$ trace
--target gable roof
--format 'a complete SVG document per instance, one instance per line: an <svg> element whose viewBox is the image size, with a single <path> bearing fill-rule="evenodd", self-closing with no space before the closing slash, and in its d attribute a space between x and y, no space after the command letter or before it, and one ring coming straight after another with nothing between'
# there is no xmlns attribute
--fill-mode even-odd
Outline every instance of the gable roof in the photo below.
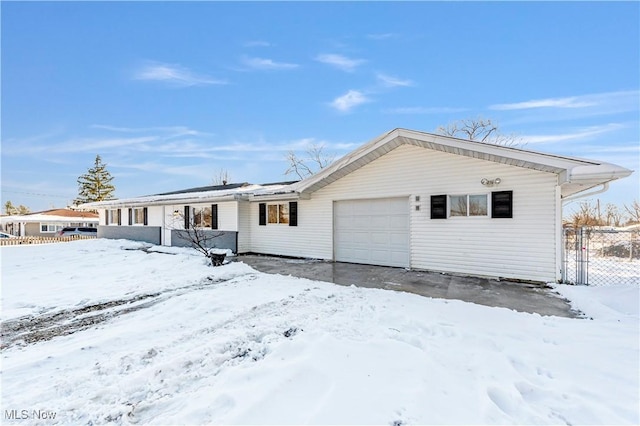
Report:
<svg viewBox="0 0 640 426"><path fill-rule="evenodd" d="M629 176L633 171L616 165L599 161L555 155L517 148L466 140L423 132L397 128L376 138L341 158L318 173L292 186L292 190L300 194L310 194L358 169L396 148L402 145L412 145L430 149L509 165L558 174L563 197L568 196L623 177Z"/></svg>
<svg viewBox="0 0 640 426"><path fill-rule="evenodd" d="M245 199L280 199L305 197L371 162L401 145L411 145L443 152L519 167L557 174L563 198L630 175L632 171L616 165L595 160L577 158L545 153L529 150L461 139L429 133L397 128L376 138L344 156L316 174L300 181L279 182L259 185L246 183L198 187L152 195L82 204L79 208L86 209L126 207L214 202Z"/></svg>

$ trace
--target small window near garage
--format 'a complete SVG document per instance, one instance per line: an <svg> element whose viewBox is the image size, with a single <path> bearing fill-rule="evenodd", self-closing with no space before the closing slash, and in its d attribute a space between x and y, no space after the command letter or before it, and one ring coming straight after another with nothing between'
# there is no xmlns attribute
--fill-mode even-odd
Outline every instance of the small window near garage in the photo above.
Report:
<svg viewBox="0 0 640 426"><path fill-rule="evenodd" d="M460 216L464 217L469 216L488 216L488 198L486 194L474 194L472 195L453 195L449 196L449 201L450 205L449 214L452 217Z"/></svg>
<svg viewBox="0 0 640 426"><path fill-rule="evenodd" d="M491 215L492 218L513 218L513 191L498 191L496 192L492 192Z"/></svg>
<svg viewBox="0 0 640 426"><path fill-rule="evenodd" d="M289 204L267 204L267 224L289 224Z"/></svg>

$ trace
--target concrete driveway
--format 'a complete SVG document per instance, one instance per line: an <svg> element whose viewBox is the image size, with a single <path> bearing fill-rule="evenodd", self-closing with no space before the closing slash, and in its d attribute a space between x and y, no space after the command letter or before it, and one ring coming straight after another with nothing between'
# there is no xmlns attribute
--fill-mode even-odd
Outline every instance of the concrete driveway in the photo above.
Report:
<svg viewBox="0 0 640 426"><path fill-rule="evenodd" d="M261 272L286 275L335 283L341 285L374 288L408 292L428 297L460 300L488 306L509 308L517 311L573 318L579 317L580 313L572 310L568 302L550 288L541 285L527 284L422 271L415 271L398 268L301 259L294 259L257 255L239 255L237 260L244 262Z"/></svg>

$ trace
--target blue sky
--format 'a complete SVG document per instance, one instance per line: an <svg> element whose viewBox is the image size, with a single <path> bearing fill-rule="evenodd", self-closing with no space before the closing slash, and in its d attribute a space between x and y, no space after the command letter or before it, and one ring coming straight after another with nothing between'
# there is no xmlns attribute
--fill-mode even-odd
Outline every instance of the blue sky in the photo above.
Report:
<svg viewBox="0 0 640 426"><path fill-rule="evenodd" d="M65 206L77 196L76 178L90 167L98 153L111 170L119 199L209 184L222 168L228 170L232 181L259 183L287 180L285 156L289 150L303 150L309 143L324 144L326 151L339 156L396 127L432 132L456 119L484 117L498 122L504 133L520 135L527 149L604 160L635 170L640 169L640 63L639 2L528 2L524 3L468 2L310 2L191 2L2 2L2 95L2 202L27 205L33 211ZM621 205L639 197L638 173L614 184L600 200Z"/></svg>

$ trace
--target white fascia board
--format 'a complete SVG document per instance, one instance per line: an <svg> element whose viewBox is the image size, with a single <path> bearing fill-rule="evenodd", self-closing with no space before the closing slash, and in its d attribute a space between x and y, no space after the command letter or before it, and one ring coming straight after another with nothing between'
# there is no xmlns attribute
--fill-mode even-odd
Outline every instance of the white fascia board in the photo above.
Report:
<svg viewBox="0 0 640 426"><path fill-rule="evenodd" d="M292 201L297 200L301 198L299 193L295 192L289 192L285 193L276 194L278 193L270 194L267 193L263 194L253 194L249 196L249 201L257 202L280 201L284 201L288 200Z"/></svg>
<svg viewBox="0 0 640 426"><path fill-rule="evenodd" d="M630 170L623 167L608 163L599 163L601 164L593 165L577 166L572 168L569 173L569 181L573 183L590 182L597 182L600 184L622 178L627 177L633 173L633 170Z"/></svg>

